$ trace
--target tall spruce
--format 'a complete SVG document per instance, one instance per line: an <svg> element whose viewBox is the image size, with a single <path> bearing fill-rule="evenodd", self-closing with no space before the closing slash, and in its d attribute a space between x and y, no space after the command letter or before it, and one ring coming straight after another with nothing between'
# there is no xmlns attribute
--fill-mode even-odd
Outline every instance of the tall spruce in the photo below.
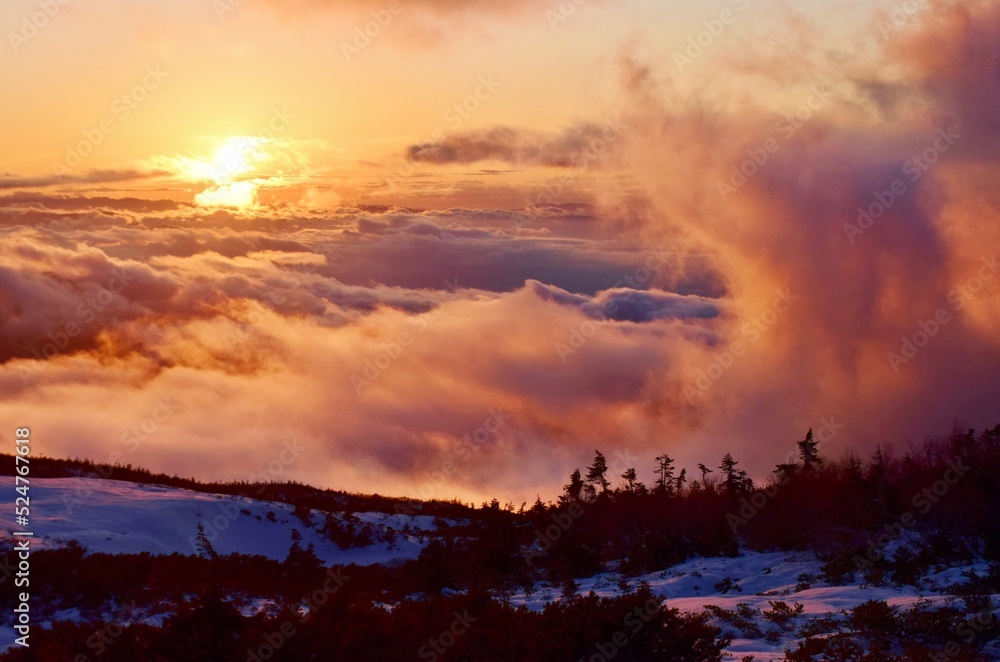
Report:
<svg viewBox="0 0 1000 662"><path fill-rule="evenodd" d="M596 454L593 463L588 469L586 481L595 491L595 496L598 487L600 487L602 493L608 490L610 484L607 478L608 466L605 456L599 451L595 451Z"/></svg>
<svg viewBox="0 0 1000 662"><path fill-rule="evenodd" d="M655 458L657 465L656 469L657 477L655 484L655 491L669 495L674 493L674 481L673 476L674 472L673 461L666 453Z"/></svg>
<svg viewBox="0 0 1000 662"><path fill-rule="evenodd" d="M807 433L806 437L802 440L797 442L800 456L803 465L803 469L809 469L822 462L818 450L818 441L814 439L813 431L811 427Z"/></svg>
<svg viewBox="0 0 1000 662"><path fill-rule="evenodd" d="M733 493L745 491L751 488L752 484L748 477L747 472L741 469L737 469L738 461L735 460L729 452L724 457L719 468L724 475L723 486L726 491Z"/></svg>

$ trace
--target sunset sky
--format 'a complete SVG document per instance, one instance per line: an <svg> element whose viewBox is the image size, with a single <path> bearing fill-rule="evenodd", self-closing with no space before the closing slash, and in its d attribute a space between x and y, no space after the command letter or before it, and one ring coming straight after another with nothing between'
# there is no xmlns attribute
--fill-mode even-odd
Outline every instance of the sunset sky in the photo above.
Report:
<svg viewBox="0 0 1000 662"><path fill-rule="evenodd" d="M180 0L176 2L13 0L0 8L5 43L0 53L0 342L0 424L33 427L36 452L137 465L208 480L289 479L350 491L465 500L554 498L570 472L602 449L618 475L630 465L650 484L654 457L666 451L690 471L731 451L756 478L765 478L811 426L821 435L823 454L868 453L881 441L905 445L961 424L979 428L1000 422L1000 2L928 0L782 3L759 0Z"/></svg>

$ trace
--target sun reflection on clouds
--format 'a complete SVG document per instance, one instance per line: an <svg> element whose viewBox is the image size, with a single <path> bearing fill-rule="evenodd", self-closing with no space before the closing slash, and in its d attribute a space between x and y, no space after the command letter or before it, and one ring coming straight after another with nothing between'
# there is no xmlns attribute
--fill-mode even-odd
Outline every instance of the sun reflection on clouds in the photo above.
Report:
<svg viewBox="0 0 1000 662"><path fill-rule="evenodd" d="M193 201L200 206L245 208L256 206L258 188L268 182L271 177L261 169L274 159L274 150L280 148L272 139L253 136L230 136L218 141L210 155L203 157L182 155L163 157L156 160L181 179L198 184L206 184L207 188L196 194Z"/></svg>
<svg viewBox="0 0 1000 662"><path fill-rule="evenodd" d="M256 206L257 200L257 183L252 180L244 180L209 188L197 194L194 199L197 205L210 207L227 207L246 208Z"/></svg>

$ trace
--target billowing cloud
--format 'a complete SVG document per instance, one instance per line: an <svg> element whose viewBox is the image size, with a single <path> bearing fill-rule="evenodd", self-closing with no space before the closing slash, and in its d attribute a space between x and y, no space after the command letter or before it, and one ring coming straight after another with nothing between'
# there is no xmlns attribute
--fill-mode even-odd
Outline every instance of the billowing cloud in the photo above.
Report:
<svg viewBox="0 0 1000 662"><path fill-rule="evenodd" d="M657 405L646 371L666 371L689 348L710 346L716 309L708 299L638 289L674 267L669 254L636 254L622 262L620 279L630 283L589 296L533 281L503 292L471 288L456 280L426 290L380 284L348 285L324 273L339 254L334 235L309 228L264 233L233 223L214 228L135 228L133 224L93 227L80 218L74 231L18 227L5 230L12 264L0 272L4 326L0 389L10 398L0 405L0 417L31 417L51 454L70 454L82 444L94 455L220 479L252 474L273 460L291 437L308 450L307 461L282 469L288 476L362 491L378 475L392 493L471 498L496 478L493 466L526 465L510 488L527 493L550 481L552 468L569 462L579 443L595 444L624 424L642 429L646 409ZM339 242L376 253L386 236L415 243L429 240L423 226L449 229L428 235L460 251L462 242L481 242L479 254L501 253L520 239L499 234L490 224L510 222L510 215L483 213L484 229L471 229L477 212L456 210L440 215L346 215L333 223L346 229ZM580 239L568 241L586 260L598 250ZM74 243L77 234L104 248ZM417 272L426 266L414 260L409 268ZM113 413L100 403L116 402Z"/></svg>
<svg viewBox="0 0 1000 662"><path fill-rule="evenodd" d="M681 376L674 406L690 405L696 413L697 427L677 432L685 460L740 448L752 463L772 462L794 448L791 443L806 427L827 427L827 452L870 451L875 443L894 439L917 440L929 430L945 431L955 418L975 427L992 424L1000 412L987 394L1000 390L1000 345L994 320L1000 319L1000 286L996 258L1000 194L988 181L1000 173L1000 149L996 129L1000 73L1000 3L930 2L923 16L893 34L877 60L830 58L788 80L789 110L777 114L749 104L711 112L697 102L686 104L642 73L648 68L627 58L623 64L630 91L626 152L632 174L641 179L657 212L646 225L651 233L672 227L719 251L716 264L731 287L730 305L740 321L696 371ZM738 75L758 75L752 58L744 58ZM904 99L908 106L887 108L888 99ZM901 75L885 74L895 66Z"/></svg>

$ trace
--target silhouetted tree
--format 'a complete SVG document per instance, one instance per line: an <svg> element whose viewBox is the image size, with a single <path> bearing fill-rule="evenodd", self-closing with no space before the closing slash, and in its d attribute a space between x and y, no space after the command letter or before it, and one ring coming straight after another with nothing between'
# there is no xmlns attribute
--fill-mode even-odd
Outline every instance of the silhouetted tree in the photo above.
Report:
<svg viewBox="0 0 1000 662"><path fill-rule="evenodd" d="M719 468L724 474L723 487L729 492L733 493L749 490L752 484L747 475L746 471L736 468L738 461L734 460L731 454L727 453L724 457Z"/></svg>
<svg viewBox="0 0 1000 662"><path fill-rule="evenodd" d="M576 596L579 588L573 578L568 577L564 581L561 588L560 598L563 600L570 600Z"/></svg>
<svg viewBox="0 0 1000 662"><path fill-rule="evenodd" d="M884 480L893 461L892 456L892 447L879 444L876 448L869 466L869 477L877 482Z"/></svg>
<svg viewBox="0 0 1000 662"><path fill-rule="evenodd" d="M637 471L633 468L629 468L622 474L622 478L627 482L627 488L629 492L634 492L637 479Z"/></svg>
<svg viewBox="0 0 1000 662"><path fill-rule="evenodd" d="M783 463L776 465L776 468L774 472L780 480L784 481L792 478L799 473L800 465L797 463L791 462L793 463Z"/></svg>
<svg viewBox="0 0 1000 662"><path fill-rule="evenodd" d="M818 447L818 441L814 439L813 431L810 427L805 438L797 443L799 450L799 454L803 464L803 468L808 470L823 461L819 458Z"/></svg>
<svg viewBox="0 0 1000 662"><path fill-rule="evenodd" d="M707 478L707 474L714 472L703 464L699 462L698 467L702 477L702 482L704 489L708 490Z"/></svg>
<svg viewBox="0 0 1000 662"><path fill-rule="evenodd" d="M673 494L674 490L673 465L673 460L666 453L655 458L657 465L656 471L657 475L657 479L655 483L655 490L660 493L667 494Z"/></svg>
<svg viewBox="0 0 1000 662"><path fill-rule="evenodd" d="M197 526L197 533L195 539L196 548L199 554L210 559L217 559L218 555L205 531L203 524L200 521Z"/></svg>
<svg viewBox="0 0 1000 662"><path fill-rule="evenodd" d="M686 474L686 469L682 468L676 480L676 487L675 491L678 495L682 494L684 485L687 481Z"/></svg>
<svg viewBox="0 0 1000 662"><path fill-rule="evenodd" d="M582 500L583 495L584 483L581 476L580 470L577 469L572 472L569 484L564 486L564 495L559 499L565 503L573 502Z"/></svg>
<svg viewBox="0 0 1000 662"><path fill-rule="evenodd" d="M596 495L596 488L600 487L602 493L607 490L610 484L606 477L608 470L608 466L604 455L599 451L595 451L596 455L593 464L588 468L588 472L586 480L595 490Z"/></svg>

